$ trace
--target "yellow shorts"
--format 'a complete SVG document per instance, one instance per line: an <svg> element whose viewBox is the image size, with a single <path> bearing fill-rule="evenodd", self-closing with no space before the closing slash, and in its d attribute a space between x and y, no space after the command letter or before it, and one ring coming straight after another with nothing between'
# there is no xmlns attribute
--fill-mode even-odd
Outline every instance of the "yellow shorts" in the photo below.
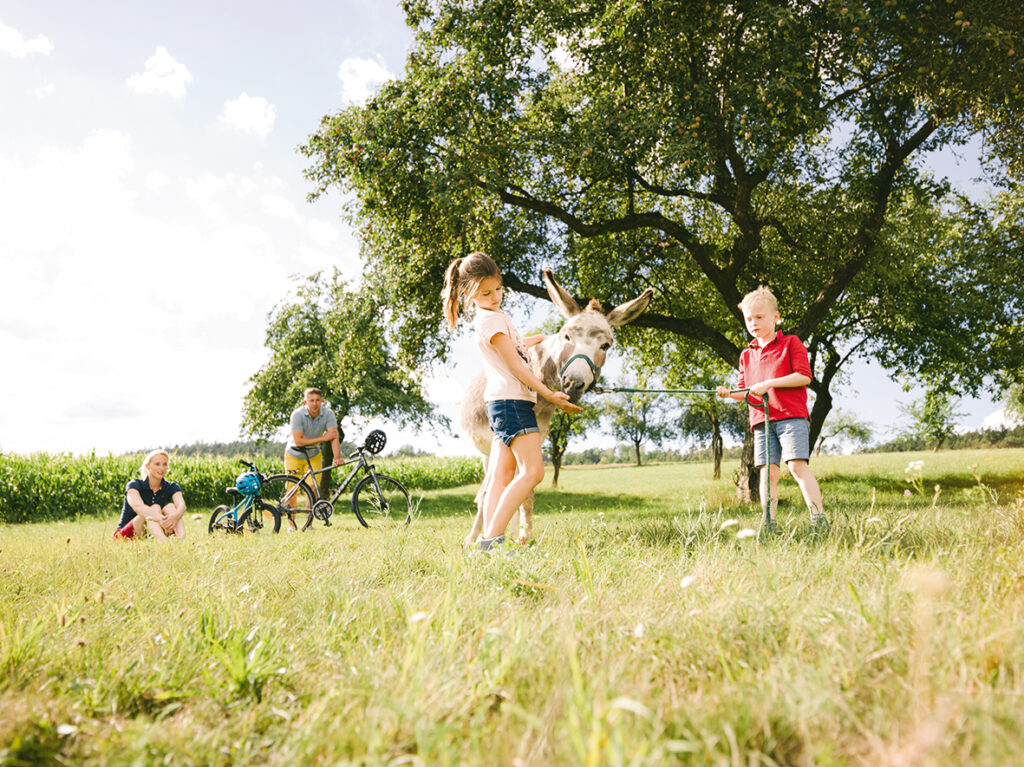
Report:
<svg viewBox="0 0 1024 767"><path fill-rule="evenodd" d="M308 468L307 463L305 458L297 458L286 452L285 451L284 460L285 470L288 474L300 477L307 472ZM323 454L319 453L314 456L310 456L309 461L314 471L323 468ZM318 480L308 478L303 482L316 494L316 490L313 484L318 484Z"/></svg>

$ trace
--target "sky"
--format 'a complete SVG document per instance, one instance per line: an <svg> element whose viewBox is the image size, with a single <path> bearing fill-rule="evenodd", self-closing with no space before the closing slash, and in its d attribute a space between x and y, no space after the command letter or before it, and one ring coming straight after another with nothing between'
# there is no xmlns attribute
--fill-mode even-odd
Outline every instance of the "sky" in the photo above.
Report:
<svg viewBox="0 0 1024 767"><path fill-rule="evenodd" d="M270 0L70 3L53 0L0 0L0 330L0 347L7 362L0 380L0 451L13 452L117 453L202 441L232 441L240 436L241 403L248 379L267 359L264 341L267 314L307 274L336 267L351 280L360 273L359 241L341 217L342 199L333 193L309 204L304 159L296 152L324 115L366 99L384 80L401 75L411 38L397 2L340 0L281 4ZM875 424L879 436L900 419L898 405L914 398L874 365L858 364L836 399L840 406ZM455 424L463 382L477 363L465 332L455 340L452 362L429 379L426 393ZM441 454L472 454L471 444L452 430L401 431L385 423L342 423L350 439L377 425L388 431L390 447L406 444ZM937 172L970 189L977 171L968 154L960 159L948 153L932 159ZM984 398L961 402L964 428L978 428L1000 405Z"/></svg>

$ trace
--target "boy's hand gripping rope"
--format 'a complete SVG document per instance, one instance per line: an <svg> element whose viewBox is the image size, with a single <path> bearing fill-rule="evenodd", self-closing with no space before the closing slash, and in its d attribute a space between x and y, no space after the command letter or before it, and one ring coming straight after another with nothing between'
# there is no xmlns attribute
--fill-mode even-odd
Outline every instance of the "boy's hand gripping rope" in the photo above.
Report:
<svg viewBox="0 0 1024 767"><path fill-rule="evenodd" d="M770 421L768 396L762 396L759 402L753 400L758 396L751 394L749 387L737 389L729 389L730 394L744 393L744 400L749 406L763 409L765 418L766 473L765 492L765 514L763 524L770 528L771 520L770 468L771 464L770 443ZM621 393L640 393L689 394L708 394L717 395L717 390L707 389L648 389L621 387L605 387L594 385L590 390L598 394Z"/></svg>

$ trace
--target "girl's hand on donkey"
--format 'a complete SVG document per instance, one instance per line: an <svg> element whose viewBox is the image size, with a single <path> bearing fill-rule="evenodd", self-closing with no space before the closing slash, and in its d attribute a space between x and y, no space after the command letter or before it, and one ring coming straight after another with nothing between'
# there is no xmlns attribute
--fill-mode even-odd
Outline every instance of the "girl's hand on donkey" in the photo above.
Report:
<svg viewBox="0 0 1024 767"><path fill-rule="evenodd" d="M582 412L584 408L571 402L568 395L560 391L552 391L551 396L547 398L560 409L565 412L571 414Z"/></svg>

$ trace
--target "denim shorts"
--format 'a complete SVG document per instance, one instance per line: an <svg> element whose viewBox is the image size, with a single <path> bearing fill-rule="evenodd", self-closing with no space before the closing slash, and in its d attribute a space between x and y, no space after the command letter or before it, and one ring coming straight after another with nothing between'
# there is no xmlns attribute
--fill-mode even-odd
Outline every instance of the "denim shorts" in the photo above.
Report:
<svg viewBox="0 0 1024 767"><path fill-rule="evenodd" d="M486 401L486 409L491 430L507 446L511 445L514 438L526 433L540 433L534 410L534 403L525 400L507 399L507 400Z"/></svg>
<svg viewBox="0 0 1024 767"><path fill-rule="evenodd" d="M781 461L802 460L809 460L809 421L805 418L788 418L770 422L771 464L781 465ZM763 422L754 428L754 444L755 466L764 466L767 462L765 452L765 430Z"/></svg>

